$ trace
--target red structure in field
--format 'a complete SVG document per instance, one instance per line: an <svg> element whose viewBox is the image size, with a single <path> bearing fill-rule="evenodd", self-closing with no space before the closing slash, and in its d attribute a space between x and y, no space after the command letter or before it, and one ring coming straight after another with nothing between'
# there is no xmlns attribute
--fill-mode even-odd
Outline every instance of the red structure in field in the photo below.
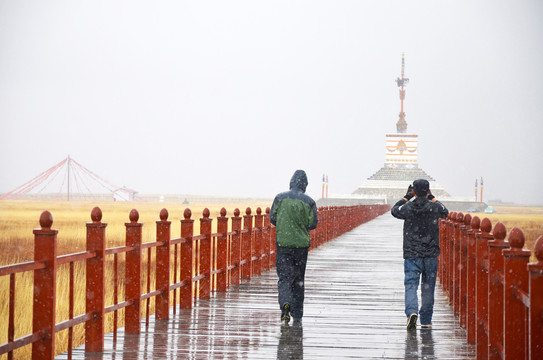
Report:
<svg viewBox="0 0 543 360"><path fill-rule="evenodd" d="M137 191L115 185L96 174L69 156L68 157L35 177L22 185L4 194L0 195L0 200L9 199L16 199L40 197L45 198L51 198L57 200L64 200L98 198L106 198L116 200L135 200Z"/></svg>

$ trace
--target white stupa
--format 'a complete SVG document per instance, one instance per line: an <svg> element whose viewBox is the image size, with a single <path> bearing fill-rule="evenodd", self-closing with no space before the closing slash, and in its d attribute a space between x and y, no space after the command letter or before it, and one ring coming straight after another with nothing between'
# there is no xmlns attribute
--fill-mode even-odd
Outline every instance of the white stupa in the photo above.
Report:
<svg viewBox="0 0 543 360"><path fill-rule="evenodd" d="M402 53L402 68L401 77L396 80L397 84L400 89L401 109L398 122L396 123L397 133L385 134L385 162L383 167L370 177L363 181L362 183L352 194L360 197L373 198L380 198L390 203L402 197L405 193L409 185L416 179L425 179L429 181L432 193L438 198L449 197L449 195L441 185L433 178L420 168L418 162L418 134L407 133L407 123L405 120L405 113L403 110L403 102L405 98L405 87L409 81L404 75L405 60Z"/></svg>

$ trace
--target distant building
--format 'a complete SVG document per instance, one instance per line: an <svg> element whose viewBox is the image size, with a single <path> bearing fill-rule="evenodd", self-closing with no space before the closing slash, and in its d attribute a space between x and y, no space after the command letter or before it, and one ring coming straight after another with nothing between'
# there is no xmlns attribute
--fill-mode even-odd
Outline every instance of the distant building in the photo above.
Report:
<svg viewBox="0 0 543 360"><path fill-rule="evenodd" d="M113 197L114 201L132 201L136 200L137 191L127 188L123 186L122 188L119 188L113 191Z"/></svg>

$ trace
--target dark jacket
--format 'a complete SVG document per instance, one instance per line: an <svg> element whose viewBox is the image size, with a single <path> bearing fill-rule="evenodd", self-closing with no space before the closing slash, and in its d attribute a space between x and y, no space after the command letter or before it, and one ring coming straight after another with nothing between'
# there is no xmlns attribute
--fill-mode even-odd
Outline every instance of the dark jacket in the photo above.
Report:
<svg viewBox="0 0 543 360"><path fill-rule="evenodd" d="M438 219L448 216L448 211L444 205L438 201L433 202L424 197L419 197L408 203L403 199L397 202L393 207L391 211L392 215L399 219L404 219L403 236L403 258L411 258L437 257L440 253L439 242L439 228Z"/></svg>
<svg viewBox="0 0 543 360"><path fill-rule="evenodd" d="M308 184L306 173L302 170L297 170L292 177L290 181L290 191L280 193L275 198L270 212L271 216L270 220L272 224L276 226L276 245L281 247L292 248L306 248L310 247L310 241L309 230L316 228L318 222L316 205L313 199L304 193Z"/></svg>

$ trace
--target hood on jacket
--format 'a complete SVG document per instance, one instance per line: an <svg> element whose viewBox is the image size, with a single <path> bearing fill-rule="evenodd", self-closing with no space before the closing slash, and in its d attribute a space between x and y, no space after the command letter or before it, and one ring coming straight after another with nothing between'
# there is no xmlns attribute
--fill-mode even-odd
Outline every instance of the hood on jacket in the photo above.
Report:
<svg viewBox="0 0 543 360"><path fill-rule="evenodd" d="M416 197L412 202L413 206L413 210L418 213L428 211L428 209L432 207L432 202L425 197Z"/></svg>
<svg viewBox="0 0 543 360"><path fill-rule="evenodd" d="M305 193L306 188L308 184L307 176L304 170L296 170L293 175L290 181L290 190L297 189Z"/></svg>

